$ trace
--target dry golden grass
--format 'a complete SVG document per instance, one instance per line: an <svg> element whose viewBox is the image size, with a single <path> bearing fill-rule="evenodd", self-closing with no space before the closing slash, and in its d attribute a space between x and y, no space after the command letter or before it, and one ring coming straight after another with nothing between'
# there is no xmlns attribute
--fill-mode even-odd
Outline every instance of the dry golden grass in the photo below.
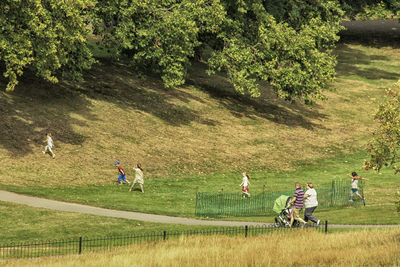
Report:
<svg viewBox="0 0 400 267"><path fill-rule="evenodd" d="M42 185L51 186L108 183L117 177L113 162L118 159L126 169L139 162L145 167L147 178L235 171L249 169L290 170L297 160L308 161L337 155L339 151L344 154L362 149L371 130L372 114L377 104L375 100L394 80L393 76L400 76L400 70L391 63L400 61L400 49L378 49L350 45L338 48L338 54L344 58L338 67L339 79L332 85L333 91L325 93L329 101L318 103L311 109L301 104L290 104L278 99L266 90L260 99L251 99L235 95L222 76L210 77L203 75L199 66L195 66L188 86L174 90L166 90L161 87L160 82L144 81L138 78L124 65L105 64L87 73L86 81L79 92L70 89L68 85L49 86L30 79L21 82L21 86L13 93L0 92L0 135L2 139L0 145L0 183L20 185ZM54 136L56 160L42 154L45 131L51 131ZM351 62L353 56L359 58L362 52L365 63ZM380 80L375 84L362 79L374 72L373 82ZM364 68L374 66L377 70L368 72ZM357 70L355 78L350 75ZM395 69L390 72L384 68ZM382 59L375 59L379 55Z"/></svg>
<svg viewBox="0 0 400 267"><path fill-rule="evenodd" d="M209 236L183 237L165 242L137 245L110 252L94 253L78 256L72 256L19 260L13 260L5 262L5 266L61 266L65 267L74 266L306 266L400 266L400 232L395 230L376 230L374 231L362 231L325 234L312 231L277 233L245 238L241 236L232 237L222 236Z"/></svg>

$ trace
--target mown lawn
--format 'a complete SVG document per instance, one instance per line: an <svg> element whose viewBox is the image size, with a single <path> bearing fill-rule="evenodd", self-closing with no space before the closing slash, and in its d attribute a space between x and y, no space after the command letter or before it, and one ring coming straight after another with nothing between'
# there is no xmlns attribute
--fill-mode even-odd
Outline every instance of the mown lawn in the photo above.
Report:
<svg viewBox="0 0 400 267"><path fill-rule="evenodd" d="M203 74L204 66L197 64L191 68L187 85L175 90L165 90L153 76L142 80L124 63L109 64L106 60L85 75L86 81L77 88L70 84L49 85L28 76L21 80L20 87L13 93L0 92L0 188L43 197L116 209L190 217L194 217L195 191L219 192L240 192L241 171L248 171L252 177L251 193L261 192L266 185L266 190L292 190L295 181L315 183L317 189L329 185L333 178L346 178L346 173L354 171L370 179L365 190L367 207L324 210L317 210L315 215L332 223L370 224L374 223L391 224L399 222L399 214L394 212L395 193L399 190L399 178L388 169L379 174L362 171L363 160L368 157L363 151L374 127L373 115L386 88L390 87L400 76L400 49L396 47L340 43L335 52L338 57L337 78L326 93L327 100L319 102L310 108L298 103L288 103L276 98L267 87L258 100L235 94L220 74L210 77ZM128 187L112 184L117 175L113 162L120 159L128 174L128 179L133 180L132 167L140 161L145 170L145 195L137 191L129 193ZM56 160L41 153L44 137L47 131L52 131L55 143ZM273 218L269 216L253 218L228 218L271 222ZM35 213L30 218L41 217L41 213Z"/></svg>
<svg viewBox="0 0 400 267"><path fill-rule="evenodd" d="M202 176L195 176L180 178L153 179L145 181L145 194L141 193L138 187L132 192L128 192L129 186L115 184L81 187L62 187L54 188L40 187L2 186L2 188L26 194L36 195L41 197L91 205L113 209L189 217L195 217L196 192L217 192L221 191L240 194L240 187L241 177L239 173ZM360 171L363 153L353 157L345 156L329 160L323 160L310 164L302 163L297 171L279 173L273 172L252 172L251 190L253 194L264 191L281 191L294 190L294 184L297 180L302 183L312 182L316 188L330 188L332 179L346 179L346 174L356 170L360 175L369 179L364 189L367 205L363 207L354 207L326 209L318 209L315 214L322 220L327 220L331 223L356 224L398 224L400 216L394 209L395 194L398 189L398 177L390 170L383 170L380 174L361 170ZM227 219L272 222L274 217L269 214L265 216L249 218L245 217L239 218L225 218ZM350 192L350 178L348 178L349 190Z"/></svg>

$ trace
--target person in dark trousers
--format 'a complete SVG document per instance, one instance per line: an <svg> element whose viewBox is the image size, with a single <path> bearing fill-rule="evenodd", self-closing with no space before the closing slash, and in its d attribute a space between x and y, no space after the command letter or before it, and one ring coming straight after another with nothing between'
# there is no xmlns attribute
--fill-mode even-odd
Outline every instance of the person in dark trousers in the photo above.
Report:
<svg viewBox="0 0 400 267"><path fill-rule="evenodd" d="M292 204L293 204L293 206L291 218L290 223L290 228L293 224L294 220L296 220L305 225L306 223L299 215L300 212L303 207L304 193L303 188L302 190L301 185L298 181L297 183L296 181L295 186L296 189L293 197L288 204L288 206Z"/></svg>
<svg viewBox="0 0 400 267"><path fill-rule="evenodd" d="M312 215L318 205L317 197L317 193L312 183L307 183L307 189L304 195L304 200L305 212L304 221L306 222L311 221L319 225L320 221L319 219Z"/></svg>

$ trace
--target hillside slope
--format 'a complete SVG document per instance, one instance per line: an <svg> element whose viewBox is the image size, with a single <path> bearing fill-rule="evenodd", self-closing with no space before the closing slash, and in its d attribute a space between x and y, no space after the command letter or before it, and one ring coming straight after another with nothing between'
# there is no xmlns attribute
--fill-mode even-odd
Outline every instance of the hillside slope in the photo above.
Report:
<svg viewBox="0 0 400 267"><path fill-rule="evenodd" d="M299 103L287 103L277 98L266 88L259 100L237 95L221 75L207 76L202 65L196 65L191 68L187 84L175 90L165 90L157 78L140 79L126 64L102 62L85 75L85 82L77 89L66 83L53 85L42 82L29 75L22 80L14 93L0 92L0 184L25 184L51 186L63 184L71 185L109 183L116 178L114 161L119 159L127 170L140 161L145 169L147 178L165 177L250 170L287 170L295 168L299 163L362 150L373 126L372 117L379 98L387 88L400 77L400 54L397 48L377 48L342 44L337 47L338 62L338 78L331 86L331 91L326 93L328 101L320 101L311 109ZM46 131L52 132L55 145L56 160L42 154ZM4 88L3 79L0 84Z"/></svg>

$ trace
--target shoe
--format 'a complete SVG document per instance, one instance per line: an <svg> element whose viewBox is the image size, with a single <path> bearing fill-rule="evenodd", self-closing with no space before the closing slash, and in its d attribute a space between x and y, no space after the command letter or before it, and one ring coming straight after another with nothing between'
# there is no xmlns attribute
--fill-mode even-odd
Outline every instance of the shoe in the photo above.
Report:
<svg viewBox="0 0 400 267"><path fill-rule="evenodd" d="M320 220L318 220L316 224L318 226L320 224Z"/></svg>
<svg viewBox="0 0 400 267"><path fill-rule="evenodd" d="M45 154L45 151L42 151L43 154Z"/></svg>
<svg viewBox="0 0 400 267"><path fill-rule="evenodd" d="M53 157L54 160L55 158L55 154L54 153L52 157Z"/></svg>
<svg viewBox="0 0 400 267"><path fill-rule="evenodd" d="M349 202L353 202L353 200L349 200Z"/></svg>

